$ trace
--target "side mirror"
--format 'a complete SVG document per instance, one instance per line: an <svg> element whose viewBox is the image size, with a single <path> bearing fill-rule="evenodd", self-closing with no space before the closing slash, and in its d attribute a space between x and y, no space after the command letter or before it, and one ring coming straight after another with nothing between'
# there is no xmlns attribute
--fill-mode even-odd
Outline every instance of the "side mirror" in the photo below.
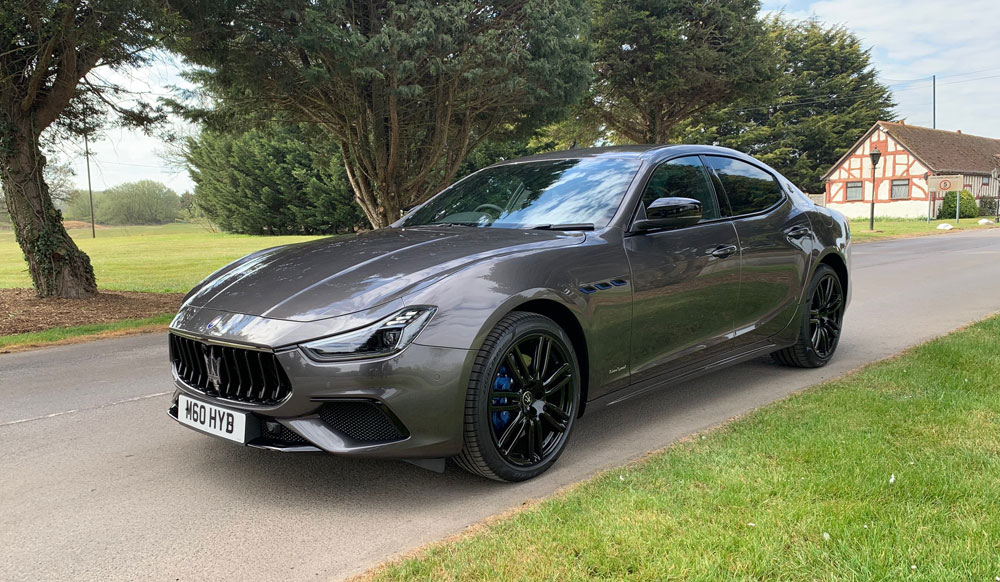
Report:
<svg viewBox="0 0 1000 582"><path fill-rule="evenodd" d="M697 224L702 218L702 205L700 201L694 199L681 197L668 197L654 200L646 209L646 218L634 221L633 230L641 232L659 229L673 229Z"/></svg>

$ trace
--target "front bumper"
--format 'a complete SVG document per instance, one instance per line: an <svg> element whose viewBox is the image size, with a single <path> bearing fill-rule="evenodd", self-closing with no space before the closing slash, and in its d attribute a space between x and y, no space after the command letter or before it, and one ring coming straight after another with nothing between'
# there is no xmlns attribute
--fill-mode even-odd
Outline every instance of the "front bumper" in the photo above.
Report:
<svg viewBox="0 0 1000 582"><path fill-rule="evenodd" d="M174 370L175 393L170 411L171 418L177 419L177 397L182 392L194 398L232 409L250 413L256 431L247 446L290 452L321 451L347 456L403 459L452 457L461 451L464 410L467 384L475 354L469 350L434 347L412 344L399 354L386 359L352 362L321 363L311 360L297 347L275 351L276 355L291 384L291 394L280 403L270 406L209 397L201 390L185 383ZM379 427L363 426L368 420L349 417L352 409L373 419L383 418ZM394 433L386 428L386 420L398 430ZM202 339L207 342L217 341L215 337Z"/></svg>

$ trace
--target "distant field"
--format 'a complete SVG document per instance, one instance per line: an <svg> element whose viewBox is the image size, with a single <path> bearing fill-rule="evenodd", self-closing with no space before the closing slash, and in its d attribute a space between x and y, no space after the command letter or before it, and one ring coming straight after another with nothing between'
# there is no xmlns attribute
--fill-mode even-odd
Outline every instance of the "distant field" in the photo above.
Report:
<svg viewBox="0 0 1000 582"><path fill-rule="evenodd" d="M971 219L963 219L957 223L953 220L932 221L928 222L923 219L882 219L876 218L874 224L874 231L868 231L869 219L854 219L850 221L852 241L861 242L881 239L940 234L961 230L986 228L978 224L979 218ZM943 223L948 223L955 227L952 231L937 231L937 226Z"/></svg>
<svg viewBox="0 0 1000 582"><path fill-rule="evenodd" d="M97 230L97 239L92 239L90 229L70 229L70 234L90 257L96 272L99 287L110 290L160 292L185 292L213 271L231 261L260 249L321 238L300 236L268 237L212 233L197 225L181 224L170 224L161 226L110 227ZM0 288L30 287L31 283L26 264L10 230L0 231Z"/></svg>
<svg viewBox="0 0 1000 582"><path fill-rule="evenodd" d="M260 249L319 238L302 236L268 237L213 233L198 225L184 224L170 224L158 226L104 227L97 229L97 239L92 239L90 228L75 228L69 231L82 249L92 258L100 288L111 290L159 292L185 292L211 272L230 261ZM852 239L859 242L890 238L944 233L935 229L942 221L932 221L897 219L876 219L874 233L868 230L867 220L851 220ZM30 287L31 283L20 251L10 230L0 229L0 288ZM976 219L963 219L958 225L958 229L981 228Z"/></svg>

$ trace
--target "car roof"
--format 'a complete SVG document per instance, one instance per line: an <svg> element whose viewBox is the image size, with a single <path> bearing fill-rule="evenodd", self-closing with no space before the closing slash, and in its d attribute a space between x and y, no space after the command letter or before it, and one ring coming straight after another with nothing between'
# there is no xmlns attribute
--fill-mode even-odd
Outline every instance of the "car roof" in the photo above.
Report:
<svg viewBox="0 0 1000 582"><path fill-rule="evenodd" d="M498 162L495 166L537 161L590 158L612 158L621 159L634 158L655 161L668 157L686 154L723 154L743 158L749 158L744 154L732 149L715 146L683 144L685 145L632 145L568 149L547 152Z"/></svg>

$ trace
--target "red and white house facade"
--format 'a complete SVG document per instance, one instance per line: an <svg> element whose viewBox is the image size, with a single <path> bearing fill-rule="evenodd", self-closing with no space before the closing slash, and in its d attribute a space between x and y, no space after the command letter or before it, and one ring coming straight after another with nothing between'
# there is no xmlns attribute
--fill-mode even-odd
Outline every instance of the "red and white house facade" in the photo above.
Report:
<svg viewBox="0 0 1000 582"><path fill-rule="evenodd" d="M900 123L878 122L825 175L825 205L853 218L869 217L873 193L875 197L875 216L914 218L935 217L944 193L929 192L928 177L942 174L963 176L955 189L969 190L976 198L997 197L1000 184L992 179L987 163L1000 165L1000 158L987 162L979 159L992 148L990 139L910 126ZM873 175L870 154L875 147L882 153ZM953 144L967 142L976 139L977 150L965 151ZM966 169L947 167L935 162L968 167ZM960 156L963 152L973 159L965 163ZM935 143L937 133L948 134ZM919 144L926 155L915 149ZM995 151L1000 155L1000 140Z"/></svg>

